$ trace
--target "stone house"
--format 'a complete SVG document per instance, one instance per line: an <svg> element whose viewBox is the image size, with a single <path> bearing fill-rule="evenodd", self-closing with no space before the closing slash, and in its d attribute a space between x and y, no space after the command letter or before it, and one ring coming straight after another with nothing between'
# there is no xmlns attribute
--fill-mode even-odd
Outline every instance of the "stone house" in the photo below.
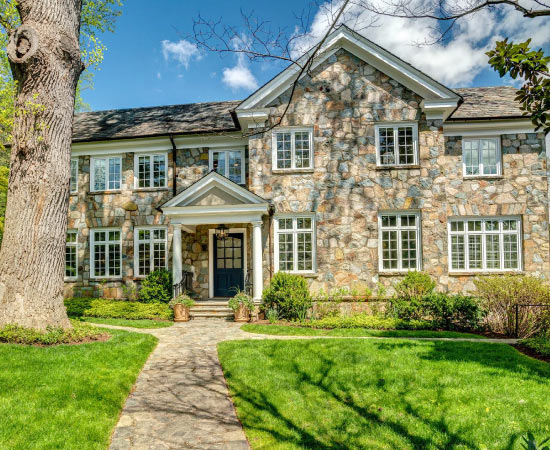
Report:
<svg viewBox="0 0 550 450"><path fill-rule="evenodd" d="M389 286L409 270L425 270L437 280L439 290L470 291L478 274L522 272L548 277L550 265L547 156L544 148L549 143L520 112L513 87L449 89L347 27L340 27L327 39L309 74L300 78L291 99L289 95L298 73L290 66L243 101L205 103L83 113L75 116L67 250L66 295L99 295L122 298L151 271L162 266L172 270L175 283L185 283L201 298L228 297L236 288L249 289L257 301L274 271L283 270L305 275L313 291L344 287L363 289L380 283Z"/></svg>

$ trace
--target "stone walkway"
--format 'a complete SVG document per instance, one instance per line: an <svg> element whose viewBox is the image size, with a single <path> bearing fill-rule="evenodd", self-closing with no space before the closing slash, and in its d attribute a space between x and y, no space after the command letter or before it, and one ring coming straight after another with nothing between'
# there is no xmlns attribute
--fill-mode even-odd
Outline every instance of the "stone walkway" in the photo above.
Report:
<svg viewBox="0 0 550 450"><path fill-rule="evenodd" d="M146 363L125 405L112 437L110 450L218 449L237 450L250 448L233 406L217 356L217 345L220 341L242 339L309 339L328 338L323 336L276 336L252 334L240 330L241 324L216 320L193 320L184 324L176 324L170 328L152 329L130 329L135 331L153 334L159 338L159 344ZM481 341L477 339L415 338L419 340L442 340ZM502 340L484 339L482 342L513 343L517 340ZM124 327L104 326L110 328L130 330ZM363 339L383 339L375 337L366 337Z"/></svg>

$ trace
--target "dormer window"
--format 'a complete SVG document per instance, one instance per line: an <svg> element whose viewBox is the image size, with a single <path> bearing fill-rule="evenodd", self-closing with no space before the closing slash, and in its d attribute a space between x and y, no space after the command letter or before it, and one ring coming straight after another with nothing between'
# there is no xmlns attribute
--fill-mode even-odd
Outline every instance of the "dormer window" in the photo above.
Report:
<svg viewBox="0 0 550 450"><path fill-rule="evenodd" d="M396 124L388 123L376 125L375 130L377 157L377 165L382 167L403 166L419 165L418 150L418 127L416 123L400 123Z"/></svg>
<svg viewBox="0 0 550 450"><path fill-rule="evenodd" d="M313 169L313 134L311 129L288 129L286 130L278 130L273 133L273 168L277 170L294 170Z"/></svg>

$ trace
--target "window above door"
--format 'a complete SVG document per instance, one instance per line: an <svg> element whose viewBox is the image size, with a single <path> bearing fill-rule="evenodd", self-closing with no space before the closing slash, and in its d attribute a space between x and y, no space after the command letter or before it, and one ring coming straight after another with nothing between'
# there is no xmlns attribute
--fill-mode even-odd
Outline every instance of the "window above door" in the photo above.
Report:
<svg viewBox="0 0 550 450"><path fill-rule="evenodd" d="M245 184L245 153L244 149L211 149L209 152L209 171L215 171L238 184Z"/></svg>

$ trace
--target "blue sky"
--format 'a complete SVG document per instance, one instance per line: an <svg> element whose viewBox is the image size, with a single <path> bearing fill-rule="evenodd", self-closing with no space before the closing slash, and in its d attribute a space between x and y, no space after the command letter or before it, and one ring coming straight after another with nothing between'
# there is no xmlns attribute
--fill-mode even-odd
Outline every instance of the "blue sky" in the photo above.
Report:
<svg viewBox="0 0 550 450"><path fill-rule="evenodd" d="M94 89L83 91L84 100L95 110L222 100L243 99L253 91L255 86L263 84L281 70L282 66L275 62L252 63L239 59L234 55L227 55L223 58L216 54L195 50L189 36L192 32L193 19L199 14L210 19L222 18L227 24L241 24L240 8L267 19L275 25L294 27L296 22L293 12L298 15L309 6L309 0L279 0L270 2L213 0L157 0L153 3L145 0L127 0L117 24L116 34L106 34L102 38L107 50L100 70L95 73ZM448 42L422 48L412 45L428 36L430 23L405 24L399 19L383 19L375 27L364 29L364 35L451 87L464 86L482 86L510 84L509 80L502 80L487 65L484 51L495 39L507 36L517 39L533 36L537 44L549 49L550 35L550 21L546 19L524 19L514 11L506 11L499 16L482 13L462 23ZM323 31L326 24L323 13L318 10L310 30L314 39ZM313 41L304 39L301 44L307 48Z"/></svg>

